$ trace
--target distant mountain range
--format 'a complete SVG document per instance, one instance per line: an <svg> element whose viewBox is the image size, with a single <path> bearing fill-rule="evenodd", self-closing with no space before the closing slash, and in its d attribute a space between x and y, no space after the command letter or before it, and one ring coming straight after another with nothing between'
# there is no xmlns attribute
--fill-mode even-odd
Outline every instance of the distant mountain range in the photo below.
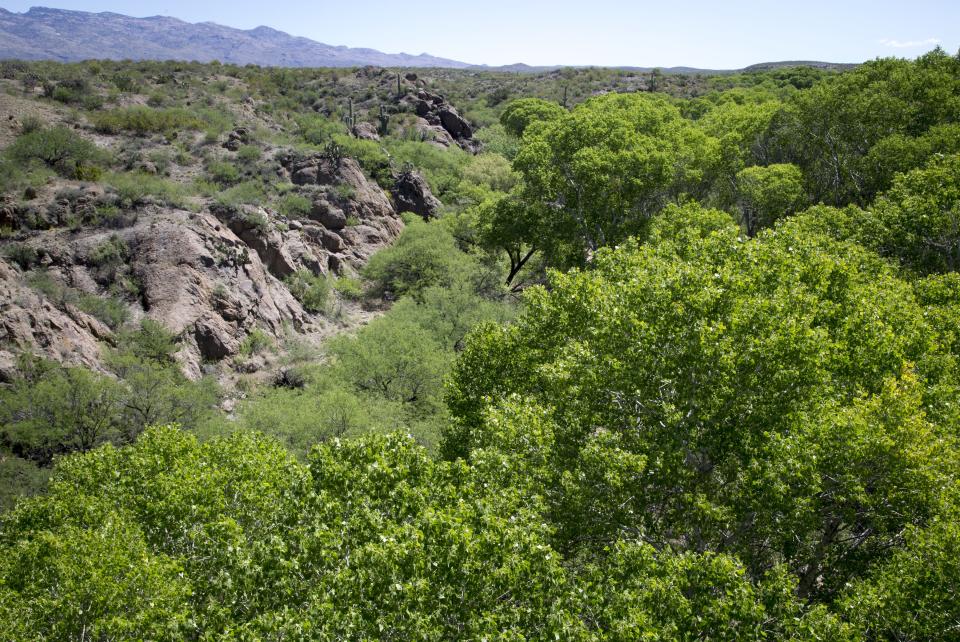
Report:
<svg viewBox="0 0 960 642"><path fill-rule="evenodd" d="M209 22L193 24L169 17L158 16L139 18L109 12L97 13L34 7L24 13L14 13L0 8L0 59L54 60L64 62L92 59L127 59L219 61L224 63L295 67L349 67L371 65L390 67L431 67L464 68L469 64L424 54L388 54L371 49L327 45L262 26L251 30L236 29Z"/></svg>
<svg viewBox="0 0 960 642"><path fill-rule="evenodd" d="M236 29L210 22L190 23L175 18L159 16L140 18L109 12L95 13L39 7L34 7L23 13L16 13L0 8L0 59L49 60L68 62L92 59L181 60L207 62L217 59L223 63L294 67L354 67L361 66L466 68L524 73L554 70L561 66L531 66L521 63L498 67L476 65L423 53L418 55L404 53L390 54L371 49L329 45L262 26L249 30ZM811 61L763 63L750 66L743 72L789 66L811 66L837 69L855 66L850 65ZM688 67L661 68L664 73L703 74L730 73L737 70L713 70ZM621 66L616 68L648 72L653 68Z"/></svg>

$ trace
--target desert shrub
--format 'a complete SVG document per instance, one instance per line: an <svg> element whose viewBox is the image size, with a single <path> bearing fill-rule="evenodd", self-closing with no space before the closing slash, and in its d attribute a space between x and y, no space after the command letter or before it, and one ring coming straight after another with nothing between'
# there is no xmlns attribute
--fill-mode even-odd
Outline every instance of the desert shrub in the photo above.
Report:
<svg viewBox="0 0 960 642"><path fill-rule="evenodd" d="M502 155L509 160L513 160L517 153L519 148L519 139L507 132L503 125L498 123L478 130L473 137L482 143L482 148L484 152Z"/></svg>
<svg viewBox="0 0 960 642"><path fill-rule="evenodd" d="M222 186L232 185L238 182L241 178L241 174L238 168L233 164L229 162L216 160L208 163L206 169L210 180Z"/></svg>
<svg viewBox="0 0 960 642"><path fill-rule="evenodd" d="M114 233L106 240L97 245L87 257L93 266L100 267L115 265L124 262L127 258L129 254L129 248L124 240Z"/></svg>
<svg viewBox="0 0 960 642"><path fill-rule="evenodd" d="M129 307L121 300L115 297L95 295L83 293L78 298L77 306L83 311L95 317L113 330L119 329L130 317Z"/></svg>
<svg viewBox="0 0 960 642"><path fill-rule="evenodd" d="M254 328L244 339L239 348L240 354L247 357L265 352L273 347L273 339L266 332L259 328Z"/></svg>
<svg viewBox="0 0 960 642"><path fill-rule="evenodd" d="M245 204L255 205L259 205L263 203L266 197L263 186L257 181L246 181L233 186L217 195L216 199L219 204L229 207L234 207Z"/></svg>
<svg viewBox="0 0 960 642"><path fill-rule="evenodd" d="M3 153L10 159L25 164L38 161L54 169L60 174L68 178L79 178L88 168L108 161L108 155L93 144L69 128L61 126L33 130L18 137Z"/></svg>
<svg viewBox="0 0 960 642"><path fill-rule="evenodd" d="M347 133L344 125L338 121L334 121L319 115L308 115L297 118L297 124L298 132L303 141L315 145L323 145L332 140L335 135L344 135Z"/></svg>
<svg viewBox="0 0 960 642"><path fill-rule="evenodd" d="M24 243L11 243L4 248L4 256L10 261L14 262L24 270L28 270L35 266L39 260L39 256L36 249Z"/></svg>
<svg viewBox="0 0 960 642"><path fill-rule="evenodd" d="M173 356L178 348L176 335L159 322L149 318L143 318L137 328L119 334L119 347L121 351L129 353L139 359L164 364L171 364L174 360Z"/></svg>
<svg viewBox="0 0 960 642"><path fill-rule="evenodd" d="M415 296L428 287L436 285L446 286L451 284L472 267L472 259L459 249L452 234L441 223L428 223L418 219L410 219L406 227L393 245L374 254L363 271L364 275L372 281L376 290L396 295L411 294Z"/></svg>
<svg viewBox="0 0 960 642"><path fill-rule="evenodd" d="M323 312L326 308L331 288L329 280L324 275L315 275L306 270L300 270L286 278L286 283L289 290L305 309L311 312Z"/></svg>
<svg viewBox="0 0 960 642"><path fill-rule="evenodd" d="M299 457L304 459L314 445L336 438L357 436L371 432L382 432L399 427L403 413L397 404L360 394L335 381L301 389L275 388L266 390L243 404L238 411L238 423L245 429L258 431L278 438Z"/></svg>
<svg viewBox="0 0 960 642"><path fill-rule="evenodd" d="M94 114L92 118L93 123L97 130L104 133L115 134L126 131L139 135L144 135L154 133L168 133L179 130L188 129L196 130L203 129L205 123L191 111L181 108L158 109L142 106L135 106L115 109Z"/></svg>
<svg viewBox="0 0 960 642"><path fill-rule="evenodd" d="M295 219L302 218L309 214L312 207L311 201L306 197L299 194L292 193L282 196L277 205L278 211L283 215L289 218Z"/></svg>
<svg viewBox="0 0 960 642"><path fill-rule="evenodd" d="M445 201L455 194L462 177L463 169L471 162L472 156L455 146L445 150L438 149L435 145L423 142L387 140L385 144L396 166L400 167L407 162L416 168L424 175L435 195Z"/></svg>
<svg viewBox="0 0 960 642"><path fill-rule="evenodd" d="M352 336L339 336L330 342L330 352L336 359L334 372L338 378L349 383L359 391L375 395L391 401L412 404L429 405L438 398L443 378L448 369L451 357L437 340L420 325L409 320L383 317L372 322Z"/></svg>
<svg viewBox="0 0 960 642"><path fill-rule="evenodd" d="M262 152L260 148L254 145L242 145L237 152L237 158L241 161L247 163L252 163L260 159Z"/></svg>
<svg viewBox="0 0 960 642"><path fill-rule="evenodd" d="M12 508L20 498L39 494L45 489L49 475L48 471L39 467L36 463L9 453L0 452L0 514Z"/></svg>
<svg viewBox="0 0 960 642"><path fill-rule="evenodd" d="M129 172L125 173L110 173L104 177L104 182L118 195L121 206L129 208L144 202L148 197L152 197L167 205L178 207L182 207L186 204L187 190L184 185L149 174L138 172Z"/></svg>
<svg viewBox="0 0 960 642"><path fill-rule="evenodd" d="M333 286L334 290L343 298L349 300L360 300L364 295L363 283L358 279L346 276L342 276L335 280Z"/></svg>

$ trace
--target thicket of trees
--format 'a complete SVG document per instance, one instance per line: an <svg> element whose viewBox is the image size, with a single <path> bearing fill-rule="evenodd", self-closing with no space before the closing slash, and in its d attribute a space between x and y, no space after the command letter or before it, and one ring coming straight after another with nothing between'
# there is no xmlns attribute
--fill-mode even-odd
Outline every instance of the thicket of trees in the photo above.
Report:
<svg viewBox="0 0 960 642"><path fill-rule="evenodd" d="M231 435L203 440L175 426L155 426L133 438L58 459L49 490L0 516L0 625L15 639L170 639L953 640L960 617L960 275L960 135L960 59L937 50L915 61L878 60L837 76L793 76L789 91L746 83L687 101L647 92L602 95L568 109L533 98L503 104L498 153L488 150L480 172L424 154L446 189L441 220L411 223L397 243L370 262L365 276L374 291L399 296L390 311L355 334L330 342L322 365L302 365L303 388L270 390L241 407ZM54 388L75 378L88 391L86 375L55 371ZM134 363L148 363L158 351L140 347ZM4 394L42 394L39 384Z"/></svg>

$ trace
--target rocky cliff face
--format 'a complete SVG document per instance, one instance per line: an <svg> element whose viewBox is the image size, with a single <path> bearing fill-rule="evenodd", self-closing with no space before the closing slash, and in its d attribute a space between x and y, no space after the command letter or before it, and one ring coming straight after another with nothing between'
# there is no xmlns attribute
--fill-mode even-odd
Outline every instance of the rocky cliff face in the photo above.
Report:
<svg viewBox="0 0 960 642"><path fill-rule="evenodd" d="M127 300L132 318L151 317L181 336L180 360L187 375L199 377L205 364L236 355L245 336L256 327L279 340L287 330L309 332L315 321L285 287L283 279L302 269L317 275L359 270L372 253L391 242L402 231L402 222L382 189L366 178L355 161L346 157L335 162L318 156L295 160L291 155L283 160L292 180L314 197L312 211L306 220L291 220L270 209L248 206L233 207L213 206L201 213L155 205L142 207L130 226L115 230L82 227L76 232L60 227L20 234L18 246L32 257L33 276L41 272L54 289L90 296L106 296L102 276L93 256L107 242L127 249L124 270L137 285L136 300ZM24 349L65 363L101 367L102 345L114 342L113 331L63 298L44 296L25 282L27 271L12 261L0 261L0 379L10 374L17 350ZM81 195L86 190L97 191L78 184Z"/></svg>

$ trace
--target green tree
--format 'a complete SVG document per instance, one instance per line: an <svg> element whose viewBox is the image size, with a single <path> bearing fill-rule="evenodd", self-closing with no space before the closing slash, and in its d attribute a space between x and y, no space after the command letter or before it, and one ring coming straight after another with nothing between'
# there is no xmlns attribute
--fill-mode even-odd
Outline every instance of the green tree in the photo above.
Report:
<svg viewBox="0 0 960 642"><path fill-rule="evenodd" d="M778 219L791 214L801 205L803 197L802 173L796 166L788 164L773 164L775 165L747 167L736 174L736 179L741 223L749 237L754 237L760 229L771 226Z"/></svg>
<svg viewBox="0 0 960 642"><path fill-rule="evenodd" d="M121 386L109 377L99 375L81 367L44 366L38 369L31 368L27 375L15 380L11 389L0 391L0 423L6 440L27 456L42 463L49 463L55 454L76 450L87 451L115 436L119 427L123 391Z"/></svg>
<svg viewBox="0 0 960 642"><path fill-rule="evenodd" d="M569 257L548 257L551 264L560 267L581 262L600 247L619 244L631 236L643 236L651 217L668 203L686 194L696 196L710 189L705 179L716 163L717 144L684 118L664 97L645 94L610 94L589 100L568 113L526 134L514 166L524 180L524 201L542 210L545 220L536 229L576 248L577 253Z"/></svg>
<svg viewBox="0 0 960 642"><path fill-rule="evenodd" d="M562 117L567 112L563 107L555 103L536 98L522 98L510 102L501 114L500 123L509 133L517 137L522 137L527 128L534 123L547 123Z"/></svg>
<svg viewBox="0 0 960 642"><path fill-rule="evenodd" d="M668 211L654 221L650 245L599 252L591 271L552 275L549 290L531 289L521 318L509 328L483 327L472 336L454 370L447 400L456 419L445 434L442 451L452 459L489 447L489 412L512 399L544 409L550 437L542 445L542 491L557 530L555 546L566 555L628 537L696 552L711 551L738 556L755 578L782 564L794 574L801 595L828 601L849 581L886 557L905 527L931 519L940 489L954 476L953 450L940 450L941 429L926 416L926 409L953 380L941 367L947 356L910 287L877 257L851 243L839 243L789 224L744 243L724 214L690 207Z"/></svg>

